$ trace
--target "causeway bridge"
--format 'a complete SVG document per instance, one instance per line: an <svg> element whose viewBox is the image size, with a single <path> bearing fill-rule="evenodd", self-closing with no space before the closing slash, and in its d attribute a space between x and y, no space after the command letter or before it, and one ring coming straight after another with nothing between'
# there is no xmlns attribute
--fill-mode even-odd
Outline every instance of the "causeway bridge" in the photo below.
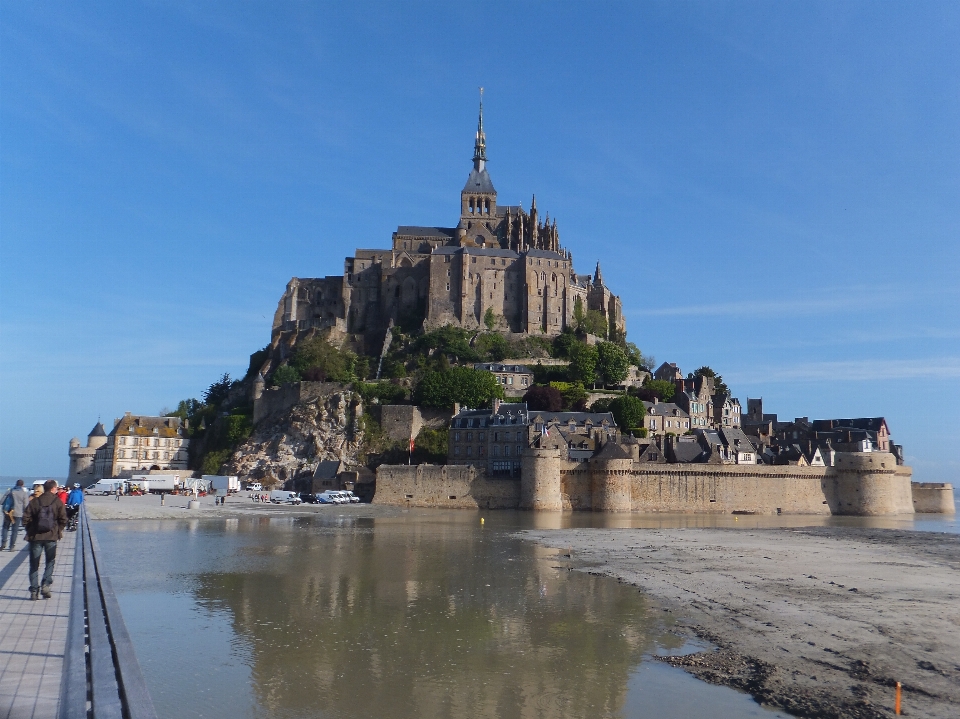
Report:
<svg viewBox="0 0 960 719"><path fill-rule="evenodd" d="M51 599L29 600L28 545L20 535L16 551L0 553L0 719L158 719L108 577L102 571L99 548L85 511L81 511L77 532L66 532L59 543Z"/></svg>

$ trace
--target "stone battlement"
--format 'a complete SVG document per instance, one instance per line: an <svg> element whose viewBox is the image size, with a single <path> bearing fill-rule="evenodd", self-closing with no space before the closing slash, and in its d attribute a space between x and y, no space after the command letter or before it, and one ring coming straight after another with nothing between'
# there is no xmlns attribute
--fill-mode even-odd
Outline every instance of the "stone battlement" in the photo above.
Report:
<svg viewBox="0 0 960 719"><path fill-rule="evenodd" d="M532 449L524 455L520 480L489 477L473 466L381 466L377 472L377 488L374 503L428 507L517 508L545 511L563 510L632 512L782 514L825 514L871 516L915 513L916 485L911 490L911 468L897 465L894 456L887 453L851 453L834 467L807 467L750 465L647 464L621 458L580 462L565 461L556 450ZM945 489L937 496L936 506L946 507Z"/></svg>

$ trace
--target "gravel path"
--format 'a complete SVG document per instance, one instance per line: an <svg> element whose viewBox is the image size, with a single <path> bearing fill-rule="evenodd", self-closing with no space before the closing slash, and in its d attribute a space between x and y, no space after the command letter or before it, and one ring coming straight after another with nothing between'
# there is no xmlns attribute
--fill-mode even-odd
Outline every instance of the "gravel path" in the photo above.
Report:
<svg viewBox="0 0 960 719"><path fill-rule="evenodd" d="M569 568L616 577L661 600L664 610L676 613L686 630L715 644L718 650L666 659L705 680L746 690L763 703L806 717L893 717L894 682L903 682L903 715L917 717L960 717L960 535L892 530L818 527L798 529L687 529L665 530L612 529L530 530L519 535L569 554Z"/></svg>

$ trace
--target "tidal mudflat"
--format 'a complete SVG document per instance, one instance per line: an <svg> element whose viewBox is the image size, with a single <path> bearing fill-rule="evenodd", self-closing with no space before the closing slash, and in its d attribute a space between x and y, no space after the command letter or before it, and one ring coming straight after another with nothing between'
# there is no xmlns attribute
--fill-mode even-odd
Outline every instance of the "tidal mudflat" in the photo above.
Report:
<svg viewBox="0 0 960 719"><path fill-rule="evenodd" d="M960 711L960 535L850 526L821 526L804 528L588 529L528 530L521 536L555 550L559 561L576 570L616 578L654 597L691 634L710 641L718 649L666 660L705 680L746 690L763 703L807 717L891 717L895 682L902 682L904 715L919 717L956 717Z"/></svg>

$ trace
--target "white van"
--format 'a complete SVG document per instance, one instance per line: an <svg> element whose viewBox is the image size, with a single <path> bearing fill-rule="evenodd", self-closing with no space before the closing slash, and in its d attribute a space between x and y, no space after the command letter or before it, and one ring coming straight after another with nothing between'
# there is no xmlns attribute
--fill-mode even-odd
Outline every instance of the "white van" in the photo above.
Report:
<svg viewBox="0 0 960 719"><path fill-rule="evenodd" d="M87 488L86 493L93 494L109 495L115 493L118 487L124 484L124 479L101 479L94 485Z"/></svg>
<svg viewBox="0 0 960 719"><path fill-rule="evenodd" d="M262 483L256 482L248 485L246 490L257 492L263 491Z"/></svg>
<svg viewBox="0 0 960 719"><path fill-rule="evenodd" d="M271 503L281 503L300 504L301 500L295 492L280 490L271 490L269 497Z"/></svg>
<svg viewBox="0 0 960 719"><path fill-rule="evenodd" d="M343 490L336 492L344 499L345 503L359 503L360 499L351 491Z"/></svg>

